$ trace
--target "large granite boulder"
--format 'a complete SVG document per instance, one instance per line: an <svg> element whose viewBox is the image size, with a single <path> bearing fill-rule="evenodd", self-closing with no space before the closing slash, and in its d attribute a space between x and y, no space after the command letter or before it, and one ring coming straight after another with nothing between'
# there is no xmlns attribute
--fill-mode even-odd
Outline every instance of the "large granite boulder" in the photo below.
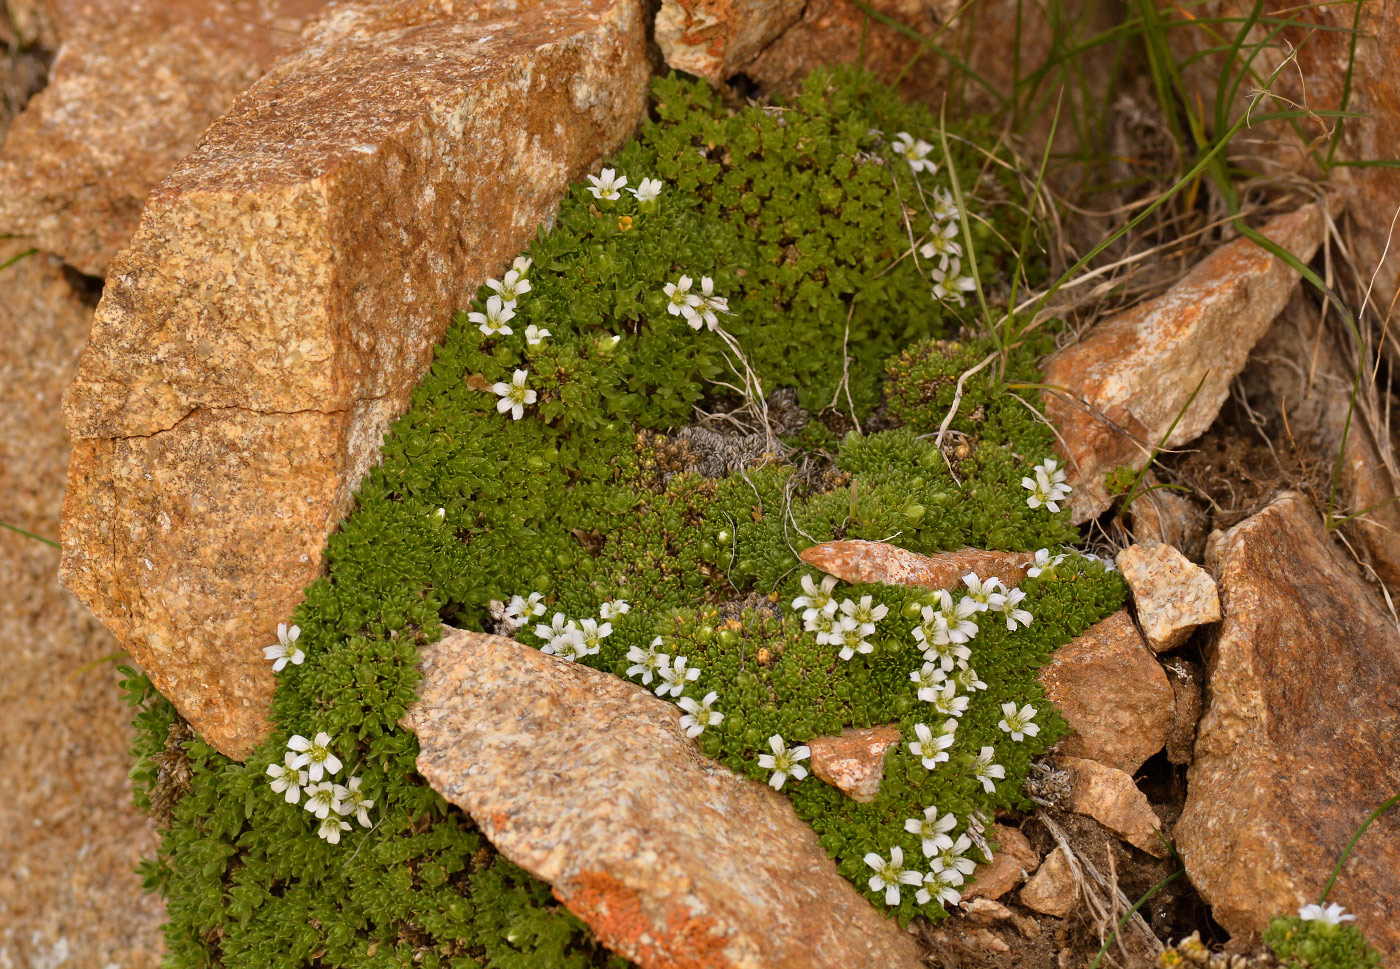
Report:
<svg viewBox="0 0 1400 969"><path fill-rule="evenodd" d="M319 572L325 538L347 509L351 491L378 454L383 430L403 408L451 318L487 276L500 271L552 214L568 185L627 137L644 115L650 64L641 0L541 0L492 17L493 5L363 1L338 4L307 32L303 45L244 93L150 198L131 246L116 259L65 409L75 443L64 513L64 581L92 608L207 741L240 759L264 736L274 677L261 652Z"/></svg>

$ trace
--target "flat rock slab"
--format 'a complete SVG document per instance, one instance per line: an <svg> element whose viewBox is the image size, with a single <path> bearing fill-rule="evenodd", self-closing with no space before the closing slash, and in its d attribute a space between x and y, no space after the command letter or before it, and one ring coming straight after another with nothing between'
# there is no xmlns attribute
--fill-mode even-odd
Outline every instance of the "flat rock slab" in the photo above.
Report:
<svg viewBox="0 0 1400 969"><path fill-rule="evenodd" d="M1181 645L1198 626L1219 621L1221 613L1216 584L1208 572L1191 562L1173 546L1155 542L1144 542L1130 546L1117 554L1115 562L1132 592L1139 622L1148 645L1155 652L1163 652Z"/></svg>
<svg viewBox="0 0 1400 969"><path fill-rule="evenodd" d="M807 744L810 749L810 769L816 777L840 790L854 800L864 803L873 802L878 794L883 777L885 755L900 740L900 731L895 724L875 727L850 729L837 736L824 736L811 739Z"/></svg>
<svg viewBox="0 0 1400 969"><path fill-rule="evenodd" d="M451 630L439 643L424 649L419 699L404 720L420 741L418 769L436 791L471 815L502 855L551 884L557 897L591 927L601 942L647 969L848 969L859 966L913 969L921 964L913 938L877 912L840 874L786 799L759 782L737 776L701 754L679 726L681 710L634 684L500 637Z"/></svg>
<svg viewBox="0 0 1400 969"><path fill-rule="evenodd" d="M967 548L927 556L881 542L862 540L849 540L824 543L807 548L799 555L803 561L846 582L855 583L879 583L945 590L961 584L964 575L974 572L983 580L996 576L1008 586L1017 586L1034 564L1034 553L993 551Z"/></svg>
<svg viewBox="0 0 1400 969"><path fill-rule="evenodd" d="M455 312L529 241L574 180L627 137L644 116L651 63L641 0L539 0L493 18L492 5L362 1L337 4L307 32L304 44L249 88L151 197L131 245L116 260L65 409L75 442L64 517L64 581L106 624L206 740L231 757L244 758L265 735L274 677L261 652L319 573L325 537L347 510L352 490L378 456L383 432L404 407Z"/></svg>
<svg viewBox="0 0 1400 969"><path fill-rule="evenodd" d="M1212 538L1206 561L1219 579L1224 616L1216 641L1208 653L1207 710L1199 726L1186 803L1174 833L1189 876L1221 924L1235 934L1262 930L1272 917L1316 900L1344 847L1366 817L1400 785L1400 636L1349 563L1332 548L1318 515L1303 496L1288 492L1255 516ZM1328 897L1351 912L1386 964L1400 964L1400 923L1395 917L1400 891L1400 819L1393 810L1370 825Z"/></svg>
<svg viewBox="0 0 1400 969"><path fill-rule="evenodd" d="M1299 277L1286 263L1243 237L1214 251L1164 294L1091 329L1083 339L1054 354L1044 365L1045 383L1063 390L1045 393L1046 412L1059 429L1073 491L1069 502L1076 524L1101 515L1111 503L1104 476L1120 466L1145 467L1155 446L1177 447L1199 436L1214 420L1229 392L1230 381L1243 369L1251 349L1287 301ZM1274 219L1260 231L1306 264L1324 237L1324 218L1316 204Z"/></svg>
<svg viewBox="0 0 1400 969"><path fill-rule="evenodd" d="M1173 688L1163 668L1148 650L1130 615L1124 610L1103 620L1057 650L1037 677L1051 700L1075 732L1059 741L1057 750L1067 755L1091 759L1131 774L1165 745L1170 731L1174 706Z"/></svg>

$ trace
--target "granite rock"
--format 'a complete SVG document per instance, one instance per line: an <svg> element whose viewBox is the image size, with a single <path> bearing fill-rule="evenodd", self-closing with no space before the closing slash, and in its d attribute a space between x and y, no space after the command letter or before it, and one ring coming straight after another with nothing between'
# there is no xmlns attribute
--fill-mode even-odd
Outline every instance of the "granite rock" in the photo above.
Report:
<svg viewBox="0 0 1400 969"><path fill-rule="evenodd" d="M1063 847L1056 847L1045 859L1036 873L1022 889L1019 895L1021 904L1040 914L1063 918L1073 912L1078 900L1078 890L1075 876L1068 857Z"/></svg>
<svg viewBox="0 0 1400 969"><path fill-rule="evenodd" d="M1173 715L1173 691L1164 670L1147 648L1133 620L1124 609L1101 621L1056 651L1038 677L1052 702L1074 730L1059 742L1056 750L1069 756L1088 758L1131 774L1165 745Z"/></svg>
<svg viewBox="0 0 1400 969"><path fill-rule="evenodd" d="M1261 930L1274 915L1316 900L1339 855L1367 815L1400 786L1400 761L1392 755L1400 744L1400 635L1343 555L1334 549L1316 511L1302 495L1287 492L1258 514L1211 539L1206 562L1219 579L1224 618L1208 654L1207 707L1199 727L1184 809L1174 831L1188 875L1222 925L1235 934ZM1392 810L1371 824L1328 897L1356 915L1358 925L1388 964L1400 962L1400 924L1395 921L1395 900L1400 897L1400 819Z"/></svg>
<svg viewBox="0 0 1400 969"><path fill-rule="evenodd" d="M961 584L964 575L974 571L983 580L995 576L1011 587L1018 585L1034 562L1034 553L989 551L967 548L925 556L882 542L862 540L848 540L824 543L807 548L799 555L804 562L849 583L880 583L936 589L950 589Z"/></svg>
<svg viewBox="0 0 1400 969"><path fill-rule="evenodd" d="M299 43L301 29L326 0L55 0L44 8L31 4L36 26L24 30L63 36L46 85L14 122L0 152L0 231L15 233L89 275L104 277L115 253L130 241L148 193L196 144L202 132L230 107L236 94L255 81L285 50Z"/></svg>
<svg viewBox="0 0 1400 969"><path fill-rule="evenodd" d="M1220 621L1220 604L1215 582L1206 571L1191 562L1174 546L1158 543L1141 543L1129 546L1117 555L1115 561L1132 592L1138 621L1148 645L1154 652L1160 653L1182 644L1198 626Z"/></svg>
<svg viewBox="0 0 1400 969"><path fill-rule="evenodd" d="M106 624L206 740L230 756L243 758L264 735L274 676L260 651L320 571L324 538L347 510L352 489L377 457L384 429L403 408L452 317L487 276L498 273L552 214L569 184L627 137L644 115L650 65L641 0L546 0L491 19L477 6L360 0L336 5L306 31L305 42L246 91L152 195L131 245L116 260L65 410L75 441L64 519L64 580Z"/></svg>
<svg viewBox="0 0 1400 969"><path fill-rule="evenodd" d="M471 816L503 855L553 886L554 894L610 948L647 969L681 967L814 969L871 966L910 969L921 965L913 938L878 912L844 879L785 797L760 783L740 777L702 755L679 727L680 709L617 677L550 656L508 639L452 630L423 654L420 697L404 721L421 743L417 766L432 787Z"/></svg>
<svg viewBox="0 0 1400 969"><path fill-rule="evenodd" d="M1158 443L1172 449L1192 440L1208 429L1228 395L1230 382L1243 369L1250 351L1288 299L1299 277L1287 264L1243 237L1217 249L1162 295L1091 328L1082 339L1053 354L1044 365L1044 383L1064 389L1045 393L1046 413L1057 426L1072 491L1069 505L1076 524L1098 516L1112 504L1104 477L1119 466L1144 467ZM1314 204L1272 220L1260 231L1304 262L1310 260L1325 234L1323 212Z"/></svg>
<svg viewBox="0 0 1400 969"><path fill-rule="evenodd" d="M838 736L824 736L811 739L808 743L810 750L810 769L815 776L837 788L854 800L864 803L871 803L878 794L883 777L885 754L900 741L900 731L895 725L846 730Z"/></svg>
<svg viewBox="0 0 1400 969"><path fill-rule="evenodd" d="M977 867L972 882L966 890L962 892L964 900L999 899L1019 885L1036 869L1040 859L1026 837L1019 829L997 824L991 826L987 833L987 841L998 843L991 862Z"/></svg>
<svg viewBox="0 0 1400 969"><path fill-rule="evenodd" d="M1091 760L1065 756L1056 759L1070 775L1071 791L1066 806L1072 811L1092 818L1126 842L1156 857L1166 858L1171 854L1160 836L1160 821L1142 792L1128 773Z"/></svg>
<svg viewBox="0 0 1400 969"><path fill-rule="evenodd" d="M706 78L713 84L718 84L741 70L801 16L808 0L662 0L655 22L655 40L668 67Z"/></svg>
<svg viewBox="0 0 1400 969"><path fill-rule="evenodd" d="M1208 519L1205 511L1193 498L1172 489L1159 487L1139 495L1127 508L1127 518L1133 540L1140 543L1158 542L1174 546L1192 562L1200 562L1203 556L1207 534ZM1152 488L1159 483L1150 471L1144 476L1143 488Z"/></svg>

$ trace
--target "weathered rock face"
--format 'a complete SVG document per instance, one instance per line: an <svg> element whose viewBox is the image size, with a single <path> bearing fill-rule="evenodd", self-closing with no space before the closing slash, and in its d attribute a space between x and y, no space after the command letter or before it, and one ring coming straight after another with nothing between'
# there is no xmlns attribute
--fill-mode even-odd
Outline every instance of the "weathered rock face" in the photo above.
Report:
<svg viewBox="0 0 1400 969"><path fill-rule="evenodd" d="M1164 745L1172 722L1173 692L1165 672L1145 646L1142 636L1126 611L1120 611L1089 628L1081 635L1057 650L1038 677L1051 700L1075 731L1060 741L1056 749L1067 755L1092 759L1131 774Z"/></svg>
<svg viewBox="0 0 1400 969"><path fill-rule="evenodd" d="M741 70L769 44L803 15L806 0L663 0L655 20L655 39L668 66L702 77L716 85Z"/></svg>
<svg viewBox="0 0 1400 969"><path fill-rule="evenodd" d="M1128 773L1091 760L1072 757L1059 757L1059 763L1070 773L1071 793L1066 805L1074 812L1094 819L1128 843L1156 857L1168 857L1170 853L1160 836L1160 821L1145 796Z"/></svg>
<svg viewBox="0 0 1400 969"><path fill-rule="evenodd" d="M15 233L90 275L105 276L114 254L131 239L148 193L195 145L203 131L230 107L235 95L257 79L285 49L299 42L304 24L326 0L179 0L56 0L50 7L29 4L25 30L38 36L62 30L62 42L47 86L15 121L0 152L0 231Z"/></svg>
<svg viewBox="0 0 1400 969"><path fill-rule="evenodd" d="M1207 709L1199 728L1185 807L1174 833L1189 876L1222 925L1236 933L1261 930L1272 916L1316 899L1339 855L1361 822L1386 796L1400 788L1400 762L1393 755L1400 742L1400 636L1349 565L1331 547L1317 514L1302 496L1288 492L1256 516L1213 538L1206 559L1219 578L1224 618L1209 657ZM1400 925L1393 916L1400 893L1400 822L1391 812L1371 825L1329 896L1346 907L1388 964L1400 960Z"/></svg>
<svg viewBox="0 0 1400 969"><path fill-rule="evenodd" d="M1192 563L1175 547L1159 543L1143 543L1130 546L1117 555L1115 561L1132 591L1138 619L1149 647L1158 654L1180 645L1201 625L1220 621L1220 605L1215 583L1207 572Z"/></svg>
<svg viewBox="0 0 1400 969"><path fill-rule="evenodd" d="M436 791L469 813L504 856L551 884L558 899L590 925L601 942L647 969L687 966L744 969L847 969L853 965L913 969L921 964L912 938L878 913L845 881L786 799L758 782L739 777L704 757L679 727L680 709L633 684L502 638L455 630L424 652L420 698L405 719L421 744L417 767Z"/></svg>
<svg viewBox="0 0 1400 969"><path fill-rule="evenodd" d="M1191 561L1200 561L1204 552L1208 521L1204 510L1192 499L1169 489L1158 489L1141 494L1127 508L1133 538L1139 543L1157 542L1173 546ZM1144 480L1144 487L1150 487L1157 483L1149 471Z"/></svg>
<svg viewBox="0 0 1400 969"><path fill-rule="evenodd" d="M962 893L964 900L999 899L1022 883L1038 866L1040 859L1024 834L1019 829L993 824L987 832L987 839L998 844L991 862L977 867L971 885Z"/></svg>
<svg viewBox="0 0 1400 969"><path fill-rule="evenodd" d="M912 552L887 543L862 540L849 540L824 543L807 548L800 555L803 561L846 582L857 583L880 583L936 589L951 588L960 584L964 575L974 571L982 580L995 576L1009 586L1017 586L1034 562L1034 553L990 551L968 548L928 556Z"/></svg>
<svg viewBox="0 0 1400 969"><path fill-rule="evenodd" d="M520 14L491 19L403 0L340 4L309 32L306 44L247 91L152 196L132 244L116 261L66 410L75 445L65 511L64 580L112 630L204 737L229 756L244 757L262 736L274 678L259 651L320 571L319 551L363 473L376 458L383 430L402 409L456 308L528 241L574 179L627 136L643 116L649 67L642 5L634 0L542 0Z"/></svg>
<svg viewBox="0 0 1400 969"><path fill-rule="evenodd" d="M1239 239L1216 250L1166 293L1091 329L1084 339L1054 354L1044 365L1045 383L1066 389L1078 402L1066 401L1060 393L1045 393L1046 414L1056 423L1067 451L1073 519L1078 523L1100 515L1112 503L1103 476L1119 466L1143 467L1159 442L1174 448L1199 436L1212 423L1253 346L1288 299L1299 275L1284 263L1247 239ZM1312 205L1273 220L1260 231L1306 263L1322 240L1324 225L1321 210Z"/></svg>
<svg viewBox="0 0 1400 969"><path fill-rule="evenodd" d="M809 741L811 771L818 778L842 791L854 800L864 803L871 803L878 794L883 776L885 754L900 740L900 731L895 725L847 730L838 736L818 737Z"/></svg>

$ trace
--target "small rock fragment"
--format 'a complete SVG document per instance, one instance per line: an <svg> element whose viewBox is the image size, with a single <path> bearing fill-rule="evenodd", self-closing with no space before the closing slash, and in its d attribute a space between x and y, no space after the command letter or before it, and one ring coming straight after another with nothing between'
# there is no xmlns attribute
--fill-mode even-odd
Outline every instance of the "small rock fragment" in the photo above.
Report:
<svg viewBox="0 0 1400 969"><path fill-rule="evenodd" d="M968 921L978 925L990 925L1011 920L1013 915L1012 911L1000 903L989 898L979 897L965 903L961 906L966 914Z"/></svg>
<svg viewBox="0 0 1400 969"><path fill-rule="evenodd" d="M1174 694L1171 724L1167 733L1166 748L1168 760L1174 764L1191 764L1193 757L1196 730L1203 708L1203 675L1199 664L1175 656L1164 665Z"/></svg>
<svg viewBox="0 0 1400 969"><path fill-rule="evenodd" d="M899 742L900 732L896 725L883 726L848 730L837 736L814 737L809 743L811 772L825 782L837 788L854 800L863 803L872 802L878 794L884 771L884 759L887 751Z"/></svg>
<svg viewBox="0 0 1400 969"><path fill-rule="evenodd" d="M1071 864L1063 848L1057 846L1045 859L1037 872L1022 889L1019 896L1021 903L1035 912L1063 919L1075 908L1078 896L1077 884Z"/></svg>
<svg viewBox="0 0 1400 969"><path fill-rule="evenodd" d="M679 726L680 708L619 677L550 656L505 638L450 630L441 641L423 650L419 699L404 719L421 744L417 767L434 790L470 814L502 855L551 884L557 898L590 926L601 942L645 969L784 967L839 969L862 966L914 969L921 964L914 939L877 911L846 881L785 797L704 757Z"/></svg>
<svg viewBox="0 0 1400 969"><path fill-rule="evenodd" d="M1057 749L1064 754L1091 759L1130 773L1163 747L1169 731L1173 708L1173 690L1159 663L1149 651L1127 611L1121 611L1096 624L1056 651L1038 678L1053 703L1075 731L1060 742Z"/></svg>
<svg viewBox="0 0 1400 969"><path fill-rule="evenodd" d="M984 955L1003 955L1011 951L1009 945L999 937L987 929L982 927L969 929L965 936L966 940L970 943Z"/></svg>
<svg viewBox="0 0 1400 969"><path fill-rule="evenodd" d="M1174 546L1193 562L1199 562L1204 552L1208 521L1204 510L1191 498L1177 491L1164 488L1158 488L1141 494L1127 508L1128 521L1133 539L1139 543L1158 542ZM1149 471L1144 477L1144 487L1150 487L1158 482Z"/></svg>
<svg viewBox="0 0 1400 969"><path fill-rule="evenodd" d="M1160 835L1160 821L1143 793L1126 772L1085 759L1072 757L1061 757L1057 760L1071 775L1072 789L1067 806L1071 811L1093 818L1127 842L1156 857L1167 857L1170 853Z"/></svg>
<svg viewBox="0 0 1400 969"><path fill-rule="evenodd" d="M998 844L990 864L981 865L975 870L970 886L962 893L964 900L987 899L999 899L1024 881L1037 868L1040 859L1023 833L1018 829L997 824L987 832L988 840Z"/></svg>
<svg viewBox="0 0 1400 969"><path fill-rule="evenodd" d="M1008 586L1017 586L1034 562L1034 553L992 551L968 548L928 556L912 552L887 543L862 540L849 540L824 543L807 548L799 555L804 562L848 582L855 583L879 583L935 589L948 589L960 584L964 575L975 572L983 581L994 576Z"/></svg>
<svg viewBox="0 0 1400 969"><path fill-rule="evenodd" d="M1158 653L1174 648L1184 642L1198 626L1220 621L1220 604L1215 582L1205 570L1192 563L1174 547L1159 543L1143 543L1130 546L1117 555L1116 563L1132 591L1139 621L1149 646Z"/></svg>

